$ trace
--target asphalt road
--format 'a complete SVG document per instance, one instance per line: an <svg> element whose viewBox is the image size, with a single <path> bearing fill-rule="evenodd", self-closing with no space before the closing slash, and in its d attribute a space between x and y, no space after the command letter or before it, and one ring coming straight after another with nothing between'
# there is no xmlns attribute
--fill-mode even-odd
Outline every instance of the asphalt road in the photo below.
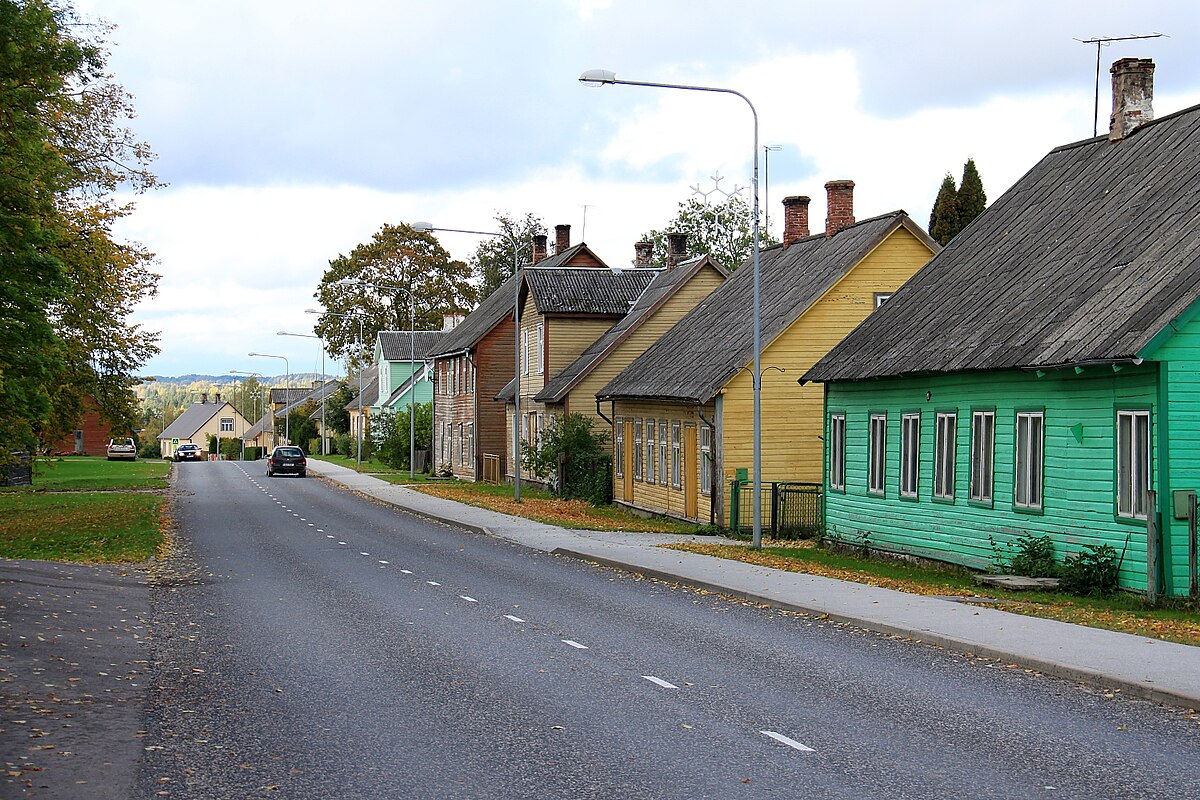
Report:
<svg viewBox="0 0 1200 800"><path fill-rule="evenodd" d="M181 465L175 509L180 548L151 592L149 708L137 797L446 798L1167 798L1200 797L1200 717L918 644L639 578L417 519L309 478L265 477L256 463L214 462Z"/></svg>

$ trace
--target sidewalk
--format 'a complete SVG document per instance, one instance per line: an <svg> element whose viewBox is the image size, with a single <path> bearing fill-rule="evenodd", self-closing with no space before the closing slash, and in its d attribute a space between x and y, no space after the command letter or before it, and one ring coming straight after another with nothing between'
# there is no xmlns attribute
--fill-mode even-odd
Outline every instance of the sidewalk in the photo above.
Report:
<svg viewBox="0 0 1200 800"><path fill-rule="evenodd" d="M572 531L435 497L311 458L307 469L349 489L428 518L556 554L570 556L781 608L821 615L875 631L907 637L980 656L1000 659L1062 678L1119 690L1126 695L1192 708L1200 708L1200 648L1016 614L818 576L800 574L657 547L664 542L686 540L714 541L712 537Z"/></svg>

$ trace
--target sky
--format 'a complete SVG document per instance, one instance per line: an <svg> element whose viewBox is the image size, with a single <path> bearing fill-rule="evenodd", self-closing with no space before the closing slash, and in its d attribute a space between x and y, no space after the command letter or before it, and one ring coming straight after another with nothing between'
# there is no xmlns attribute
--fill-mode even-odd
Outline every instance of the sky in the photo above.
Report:
<svg viewBox="0 0 1200 800"><path fill-rule="evenodd" d="M1114 43L1101 51L1100 132L1108 130L1111 62L1134 55L1156 61L1154 112L1159 116L1200 103L1200 17L1188 1L861 2L657 0L273 0L75 0L78 11L113 24L109 69L135 97L134 132L158 154L152 169L168 186L134 198L137 209L115 230L118 238L137 240L158 255L159 293L137 307L131 320L161 334L161 351L142 372L162 376L243 370L282 375L283 360L248 357L250 351L286 355L292 373L321 370L319 342L276 332L312 334L315 289L329 261L368 240L382 225L421 220L452 228L492 230L496 212L539 215L550 229L563 222L611 266L629 265L641 234L666 225L695 190L736 189L750 198L754 128L748 106L734 96L622 86L586 88L576 80L588 68L608 68L624 79L730 88L745 94L758 112L760 145L778 146L764 166L760 195L775 235L780 234L784 196L809 195L812 229L823 229L827 180L855 180L855 216L861 219L903 208L925 226L941 179L974 158L990 199L998 197L1051 148L1092 136L1097 49L1076 39L1163 32L1163 39ZM438 234L451 256L466 260L480 240L466 234Z"/></svg>

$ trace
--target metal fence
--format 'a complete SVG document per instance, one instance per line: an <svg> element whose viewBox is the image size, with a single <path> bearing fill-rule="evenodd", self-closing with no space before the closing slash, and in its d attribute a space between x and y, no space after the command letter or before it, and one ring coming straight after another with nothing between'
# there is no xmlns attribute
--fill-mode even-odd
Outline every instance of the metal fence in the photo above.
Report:
<svg viewBox="0 0 1200 800"><path fill-rule="evenodd" d="M773 539L795 539L819 536L823 532L822 501L822 484L791 482L771 482L760 485L761 499L761 527ZM735 529L741 532L750 532L753 528L753 482L746 480L733 480L730 486L731 521Z"/></svg>

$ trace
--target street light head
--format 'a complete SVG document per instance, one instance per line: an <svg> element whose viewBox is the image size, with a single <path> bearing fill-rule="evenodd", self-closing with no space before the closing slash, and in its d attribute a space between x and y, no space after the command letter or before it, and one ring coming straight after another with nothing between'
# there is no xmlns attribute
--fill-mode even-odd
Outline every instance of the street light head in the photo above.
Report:
<svg viewBox="0 0 1200 800"><path fill-rule="evenodd" d="M277 332L277 335L283 336L290 335L292 335L287 332L282 330Z"/></svg>
<svg viewBox="0 0 1200 800"><path fill-rule="evenodd" d="M414 231L419 232L431 232L437 229L435 227L432 223L425 221L418 221L409 224L408 227Z"/></svg>
<svg viewBox="0 0 1200 800"><path fill-rule="evenodd" d="M251 352L247 354L249 355L247 356L255 357L253 356L257 356L261 355L255 352Z"/></svg>
<svg viewBox="0 0 1200 800"><path fill-rule="evenodd" d="M598 69L591 69L582 73L578 80L586 86L594 88L615 83L616 77L614 72L608 70Z"/></svg>
<svg viewBox="0 0 1200 800"><path fill-rule="evenodd" d="M316 309L309 308L311 309L305 309L304 313L311 314L320 314L324 313L323 311Z"/></svg>

